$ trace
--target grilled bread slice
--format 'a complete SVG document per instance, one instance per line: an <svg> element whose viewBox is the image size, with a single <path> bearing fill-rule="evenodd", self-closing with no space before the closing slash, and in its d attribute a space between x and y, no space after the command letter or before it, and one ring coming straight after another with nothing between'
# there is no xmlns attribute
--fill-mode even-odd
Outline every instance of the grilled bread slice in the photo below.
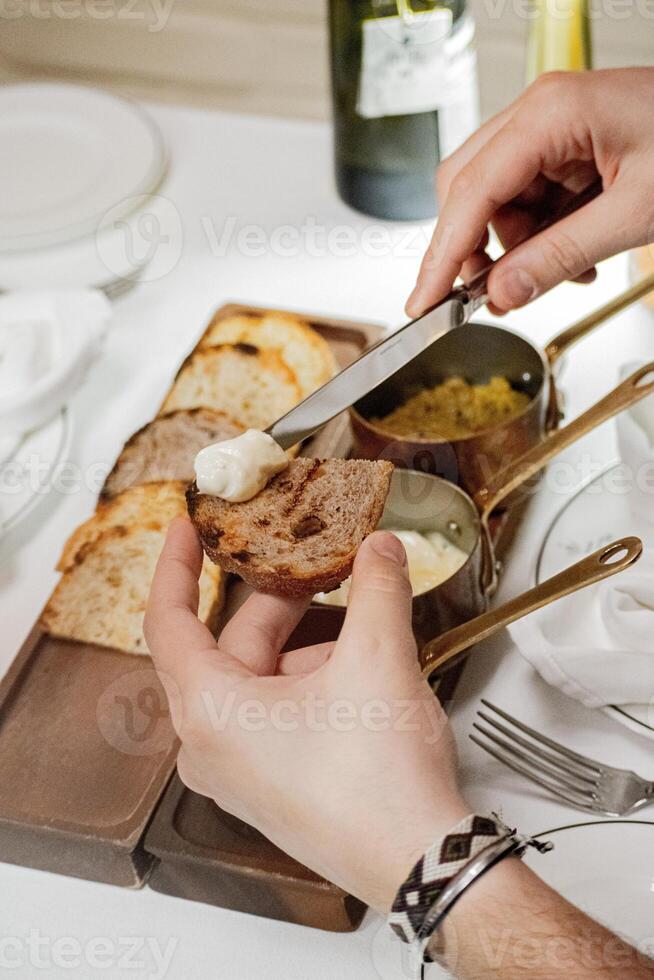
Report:
<svg viewBox="0 0 654 980"><path fill-rule="evenodd" d="M159 416L132 435L125 445L106 481L101 492L101 500L106 501L133 485L158 481L179 480L189 483L194 478L194 462L196 454L203 448L211 443L235 437L244 430L243 426L225 413L206 408L195 408L178 410Z"/></svg>
<svg viewBox="0 0 654 980"><path fill-rule="evenodd" d="M301 393L304 398L330 379L337 372L337 366L333 353L325 340L303 320L290 314L272 311L262 316L246 314L215 318L209 326L200 342L200 349L221 344L231 344L244 343L253 345L259 348L276 350L295 374L301 389Z"/></svg>
<svg viewBox="0 0 654 980"><path fill-rule="evenodd" d="M65 571L75 564L76 557L82 548L99 537L102 533L110 528L121 526L128 528L143 526L158 529L166 529L175 516L186 515L185 490L189 480L181 481L163 481L141 484L128 488L105 503L101 504L95 514L76 529L66 542L57 566L58 571Z"/></svg>
<svg viewBox="0 0 654 980"><path fill-rule="evenodd" d="M63 574L44 611L41 622L44 629L52 634L74 640L101 645L129 653L144 654L148 652L143 634L143 618L155 566L164 541L165 529L148 526L138 527L115 526L107 529L94 540L90 540L77 552L74 564ZM222 602L223 576L211 563L205 560L200 579L199 618L211 628L215 627Z"/></svg>
<svg viewBox="0 0 654 980"><path fill-rule="evenodd" d="M246 427L264 429L296 404L301 398L301 389L294 374L276 351L259 349L250 345L241 343L233 345L225 344L196 351L184 363L159 413L204 406L225 412L240 421Z"/></svg>
<svg viewBox="0 0 654 980"><path fill-rule="evenodd" d="M393 468L391 462L335 459L324 460L300 458L293 461L250 501L234 503L200 493L194 484L187 492L188 511L201 539L206 554L226 571L236 573L258 591L289 596L307 596L336 588L351 572L355 555L362 541L376 526L382 514Z"/></svg>

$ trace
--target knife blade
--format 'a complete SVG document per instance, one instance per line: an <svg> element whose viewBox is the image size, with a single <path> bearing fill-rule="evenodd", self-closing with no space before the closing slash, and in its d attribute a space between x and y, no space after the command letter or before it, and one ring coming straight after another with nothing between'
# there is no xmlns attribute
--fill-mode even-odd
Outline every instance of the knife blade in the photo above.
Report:
<svg viewBox="0 0 654 980"><path fill-rule="evenodd" d="M464 323L466 319L464 297L458 295L459 290L454 290L446 299L423 315L391 333L375 344L333 378L306 398L266 430L284 450L288 449L312 435L326 423L391 376L451 329Z"/></svg>
<svg viewBox="0 0 654 980"><path fill-rule="evenodd" d="M440 302L420 316L394 331L367 350L357 359L270 426L266 431L285 450L305 440L338 414L348 408L398 371L446 333L467 323L476 310L486 304L488 277L494 264L492 262L465 285L456 287ZM602 180L597 180L582 192L568 199L566 203L535 230L536 234L577 210L598 195L602 188Z"/></svg>

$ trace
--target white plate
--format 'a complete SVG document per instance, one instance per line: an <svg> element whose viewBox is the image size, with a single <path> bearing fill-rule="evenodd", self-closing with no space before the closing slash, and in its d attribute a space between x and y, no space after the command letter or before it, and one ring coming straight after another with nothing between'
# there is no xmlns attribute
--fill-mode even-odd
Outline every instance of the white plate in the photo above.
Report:
<svg viewBox="0 0 654 980"><path fill-rule="evenodd" d="M72 428L69 412L65 408L44 426L26 436L9 458L0 463L0 536L6 533L26 517L46 493L53 492L52 485L53 478L67 458L71 440Z"/></svg>
<svg viewBox="0 0 654 980"><path fill-rule="evenodd" d="M72 85L43 83L0 86L0 251L7 252L36 248L72 240L93 233L105 213L123 201L128 213L132 197L153 193L164 175L166 160L161 134L149 117L136 105L99 90Z"/></svg>
<svg viewBox="0 0 654 980"><path fill-rule="evenodd" d="M599 821L565 826L537 835L542 839L552 841L555 849L542 856L529 847L524 860L541 878L573 904L650 955L654 955L654 865L645 857L654 853L654 822L640 821Z"/></svg>
<svg viewBox="0 0 654 980"><path fill-rule="evenodd" d="M642 535L642 528L628 506L627 495L618 488L628 486L620 480L620 463L613 463L601 474L584 485L568 500L549 527L538 557L536 569L536 583L541 582L610 542L626 535ZM644 736L654 740L654 728L651 721L651 712L647 705L621 705L602 709L615 720Z"/></svg>

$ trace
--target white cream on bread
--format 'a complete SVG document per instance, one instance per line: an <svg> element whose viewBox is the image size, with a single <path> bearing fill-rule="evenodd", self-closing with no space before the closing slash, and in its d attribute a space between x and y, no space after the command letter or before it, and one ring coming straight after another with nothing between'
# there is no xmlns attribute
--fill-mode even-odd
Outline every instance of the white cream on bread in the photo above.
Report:
<svg viewBox="0 0 654 980"><path fill-rule="evenodd" d="M202 493L219 497L229 502L243 502L251 499L262 490L273 476L287 468L289 461L285 452L268 433L253 429L249 429L236 437L207 446L198 453L195 460L195 473L197 489Z"/></svg>

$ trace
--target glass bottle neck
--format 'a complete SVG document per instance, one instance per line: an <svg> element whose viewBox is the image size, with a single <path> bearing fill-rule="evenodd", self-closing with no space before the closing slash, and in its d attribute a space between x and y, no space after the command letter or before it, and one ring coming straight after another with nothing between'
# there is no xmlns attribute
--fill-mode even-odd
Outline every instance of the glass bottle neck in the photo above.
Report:
<svg viewBox="0 0 654 980"><path fill-rule="evenodd" d="M548 71L563 70L573 71L589 69L591 65L591 47L588 0L533 0L527 55L527 83L531 82L541 74Z"/></svg>

